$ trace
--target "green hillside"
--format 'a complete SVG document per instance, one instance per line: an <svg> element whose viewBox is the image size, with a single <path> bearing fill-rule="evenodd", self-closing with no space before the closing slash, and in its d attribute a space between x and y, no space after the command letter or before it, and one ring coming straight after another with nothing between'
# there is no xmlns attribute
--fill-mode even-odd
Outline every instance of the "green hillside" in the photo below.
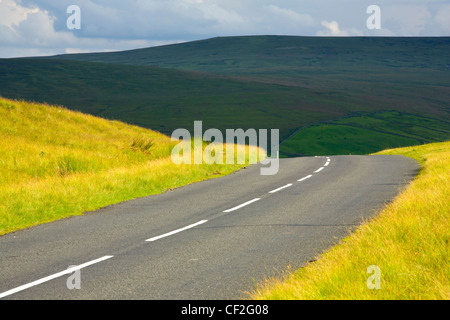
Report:
<svg viewBox="0 0 450 320"><path fill-rule="evenodd" d="M118 120L148 128L170 135L177 128L188 128L192 133L194 120L202 120L204 128L217 128L223 130L227 128L276 128L281 130L282 136L286 136L297 127L316 121L321 121L344 115L345 111L333 105L330 99L310 90L234 79L196 72L190 72L150 67L118 65L85 62L29 59L0 59L0 95L9 98L20 99L64 105L69 108L105 118Z"/></svg>
<svg viewBox="0 0 450 320"><path fill-rule="evenodd" d="M69 108L112 119L117 119L169 134L178 127L192 130L194 120L202 120L204 128L233 129L263 128L280 130L282 141L290 137L295 140L284 142L286 154L312 155L321 152L357 153L378 151L388 147L397 147L417 143L449 140L448 128L450 92L450 38L314 37L253 36L217 38L172 45L113 53L81 54L29 59L0 59L0 96L61 104ZM324 130L335 137L335 121L356 114L374 114L380 112L398 112L432 121L444 120L442 130L436 130L430 135L410 137L411 117L399 116L394 120L400 131L394 134L388 130L390 126L381 126L369 116L359 119L367 123L356 128L341 127L337 133L345 142L322 140L317 149L313 144ZM298 129L316 126L301 133L309 140L308 147L299 142ZM346 142L344 148L334 145ZM328 125L318 130L316 125ZM349 133L356 139L348 140ZM370 148L363 148L364 144L370 144ZM333 129L328 126L333 121Z"/></svg>
<svg viewBox="0 0 450 320"><path fill-rule="evenodd" d="M428 118L405 113L387 111L378 113L358 114L333 121L309 126L300 130L287 140L281 147L280 152L286 156L301 156L305 154L326 155L353 154L367 154L378 151L382 148L389 149L407 145L419 145L437 141L450 137L450 120Z"/></svg>

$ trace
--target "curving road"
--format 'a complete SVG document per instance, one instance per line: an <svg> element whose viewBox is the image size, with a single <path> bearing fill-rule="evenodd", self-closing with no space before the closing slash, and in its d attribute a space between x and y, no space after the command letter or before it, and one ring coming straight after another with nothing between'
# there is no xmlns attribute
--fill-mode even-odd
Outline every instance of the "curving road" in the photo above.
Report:
<svg viewBox="0 0 450 320"><path fill-rule="evenodd" d="M346 235L366 218L370 217L396 196L417 173L418 165L414 160L400 156L335 156L281 159L279 173L274 176L261 176L258 164L228 176L193 184L163 194L138 199L111 206L85 215L62 220L6 235L0 237L0 299L185 299L194 300L239 299L254 287L254 282L282 272L287 266L298 268ZM68 282L80 285L79 289L68 289Z"/></svg>

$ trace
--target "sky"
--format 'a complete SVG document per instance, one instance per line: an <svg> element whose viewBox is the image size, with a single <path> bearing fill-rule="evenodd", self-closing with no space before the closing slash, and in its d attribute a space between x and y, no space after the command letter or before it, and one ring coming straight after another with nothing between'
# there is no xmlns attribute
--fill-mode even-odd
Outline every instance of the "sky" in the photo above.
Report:
<svg viewBox="0 0 450 320"><path fill-rule="evenodd" d="M450 0L297 0L99 0L0 0L0 58L51 55L66 53L117 51L176 43L222 36L253 35L341 36L450 36ZM366 21L379 21L379 28L369 28ZM370 5L378 6L379 14L373 11L367 12ZM75 5L79 8L79 14L67 9Z"/></svg>

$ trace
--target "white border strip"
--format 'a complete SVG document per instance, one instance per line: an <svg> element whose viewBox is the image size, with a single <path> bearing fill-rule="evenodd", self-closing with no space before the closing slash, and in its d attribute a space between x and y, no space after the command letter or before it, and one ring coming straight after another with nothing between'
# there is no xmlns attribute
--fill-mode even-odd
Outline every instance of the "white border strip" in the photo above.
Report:
<svg viewBox="0 0 450 320"><path fill-rule="evenodd" d="M317 170L313 172L318 173L324 169L324 167L322 167Z"/></svg>
<svg viewBox="0 0 450 320"><path fill-rule="evenodd" d="M162 235L148 239L147 238L146 242L152 242L158 240L162 238L167 237L172 235L192 228L205 223L209 220L203 220L193 224L192 224L183 228L178 229Z"/></svg>
<svg viewBox="0 0 450 320"><path fill-rule="evenodd" d="M114 256L104 256L104 257L76 266L69 268L68 269L41 279L35 281L27 284L23 285L0 294L0 298L2 298L13 294L30 288L39 285L43 283L73 272L94 264L101 262L108 259L112 258Z"/></svg>

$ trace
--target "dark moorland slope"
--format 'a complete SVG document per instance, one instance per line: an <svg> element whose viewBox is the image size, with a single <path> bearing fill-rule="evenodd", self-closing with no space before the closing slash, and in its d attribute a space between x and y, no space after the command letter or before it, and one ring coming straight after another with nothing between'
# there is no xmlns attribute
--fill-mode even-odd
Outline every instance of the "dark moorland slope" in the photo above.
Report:
<svg viewBox="0 0 450 320"><path fill-rule="evenodd" d="M0 60L0 95L10 98L18 98L64 105L69 108L112 119L118 119L169 134L176 128L192 129L193 121L202 119L204 128L255 128L280 129L282 140L290 138L282 147L285 155L337 154L374 152L385 148L447 140L450 136L450 38L316 37L265 36L215 38L179 44L120 52L66 55L38 58Z"/></svg>

